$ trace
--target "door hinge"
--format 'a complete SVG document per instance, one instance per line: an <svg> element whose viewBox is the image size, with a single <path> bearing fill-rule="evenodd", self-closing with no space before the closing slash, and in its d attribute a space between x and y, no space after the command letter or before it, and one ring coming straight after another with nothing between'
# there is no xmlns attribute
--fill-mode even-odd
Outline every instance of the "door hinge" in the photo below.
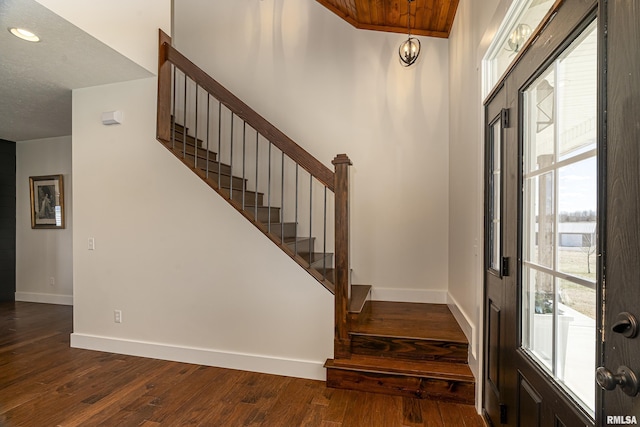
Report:
<svg viewBox="0 0 640 427"><path fill-rule="evenodd" d="M501 125L504 130L504 128L508 128L510 127L509 118L509 109L505 108L504 107L501 111Z"/></svg>
<svg viewBox="0 0 640 427"><path fill-rule="evenodd" d="M500 415L500 423L502 424L506 424L507 422L507 405L505 404L501 404L499 405Z"/></svg>
<svg viewBox="0 0 640 427"><path fill-rule="evenodd" d="M501 275L504 276L508 276L510 275L509 268L509 264L510 258L508 257L502 257L501 271Z"/></svg>

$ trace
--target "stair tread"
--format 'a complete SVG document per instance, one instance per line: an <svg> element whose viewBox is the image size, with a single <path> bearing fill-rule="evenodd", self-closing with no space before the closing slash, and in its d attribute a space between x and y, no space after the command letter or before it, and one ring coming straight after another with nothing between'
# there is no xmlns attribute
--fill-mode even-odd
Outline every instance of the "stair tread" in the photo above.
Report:
<svg viewBox="0 0 640 427"><path fill-rule="evenodd" d="M220 171L220 175L227 176L232 176L237 179L242 179L242 176L231 175L227 170L230 166L223 163L220 164L225 167L219 169L214 165L218 165L218 162L210 159L209 161L210 165L209 169L209 173L218 174L218 171ZM205 157L198 156L198 167L203 170L206 170L206 165L207 161ZM183 152L178 148L173 148L169 147L174 153L178 158L182 158ZM193 154L186 153L186 159L190 164L194 166L195 162L193 159ZM247 177L243 179L247 182ZM212 163L214 166L210 167Z"/></svg>
<svg viewBox="0 0 640 427"><path fill-rule="evenodd" d="M328 368L374 372L410 376L438 378L460 381L475 382L475 377L467 364L441 362L433 361L409 361L389 358L359 355L352 355L351 359L328 359L324 366Z"/></svg>
<svg viewBox="0 0 640 427"><path fill-rule="evenodd" d="M350 334L392 337L427 340L436 340L468 344L466 337L446 304L435 304L377 301L367 301L365 310L350 324Z"/></svg>
<svg viewBox="0 0 640 427"><path fill-rule="evenodd" d="M310 239L307 235L306 237L297 236L295 237L289 237L284 239L284 242L288 244L289 243L295 243L296 241L300 242L307 241Z"/></svg>
<svg viewBox="0 0 640 427"><path fill-rule="evenodd" d="M316 261L321 260L326 257L328 256L332 256L334 254L329 252L324 253L320 252L314 252L312 253L299 251L297 254L307 261Z"/></svg>
<svg viewBox="0 0 640 427"><path fill-rule="evenodd" d="M177 135L172 135L172 139L168 140L166 144L172 147L193 155L195 151L195 143L187 140L186 145L182 139L182 135L176 134ZM208 152L210 158L214 158L218 154L212 150L208 150L200 145L198 145L197 150L200 156L206 158ZM193 137L189 136L187 137L191 139ZM180 140L177 136L181 136Z"/></svg>

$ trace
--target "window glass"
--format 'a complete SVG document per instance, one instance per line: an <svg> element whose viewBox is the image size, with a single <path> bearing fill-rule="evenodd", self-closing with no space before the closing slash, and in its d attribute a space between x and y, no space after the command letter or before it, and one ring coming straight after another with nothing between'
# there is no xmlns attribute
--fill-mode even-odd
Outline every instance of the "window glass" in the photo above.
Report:
<svg viewBox="0 0 640 427"><path fill-rule="evenodd" d="M484 97L488 94L503 74L555 2L555 0L514 0L504 20L485 57L485 72Z"/></svg>
<svg viewBox="0 0 640 427"><path fill-rule="evenodd" d="M498 272L501 271L500 265L502 253L501 252L501 211L502 207L501 188L501 160L502 132L500 119L498 119L490 126L490 133L491 155L489 169L489 199L489 222L489 234L490 238L489 243L490 247L489 254L490 258L489 263L490 268Z"/></svg>
<svg viewBox="0 0 640 427"><path fill-rule="evenodd" d="M593 371L595 364L596 323L597 173L597 32L595 21L524 91L523 161L522 230L522 348L592 415L595 404L595 387Z"/></svg>

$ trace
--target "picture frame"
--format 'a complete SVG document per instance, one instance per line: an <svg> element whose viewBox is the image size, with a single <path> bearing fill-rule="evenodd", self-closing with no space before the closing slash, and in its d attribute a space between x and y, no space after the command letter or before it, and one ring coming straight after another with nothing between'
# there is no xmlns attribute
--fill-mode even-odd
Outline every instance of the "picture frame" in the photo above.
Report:
<svg viewBox="0 0 640 427"><path fill-rule="evenodd" d="M32 229L65 229L65 217L64 198L63 175L57 175L35 176L29 177L30 187L31 219L31 223Z"/></svg>

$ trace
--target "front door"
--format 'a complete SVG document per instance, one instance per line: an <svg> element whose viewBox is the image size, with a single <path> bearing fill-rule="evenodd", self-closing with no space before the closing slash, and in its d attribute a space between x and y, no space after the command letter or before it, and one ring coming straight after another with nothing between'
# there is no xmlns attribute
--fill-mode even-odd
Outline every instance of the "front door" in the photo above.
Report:
<svg viewBox="0 0 640 427"><path fill-rule="evenodd" d="M640 315L640 61L640 4L634 0L585 1L569 0L557 2L548 21L485 104L486 131L485 182L485 349L483 405L487 419L494 425L541 426L627 425L639 422L640 333L635 333Z"/></svg>

